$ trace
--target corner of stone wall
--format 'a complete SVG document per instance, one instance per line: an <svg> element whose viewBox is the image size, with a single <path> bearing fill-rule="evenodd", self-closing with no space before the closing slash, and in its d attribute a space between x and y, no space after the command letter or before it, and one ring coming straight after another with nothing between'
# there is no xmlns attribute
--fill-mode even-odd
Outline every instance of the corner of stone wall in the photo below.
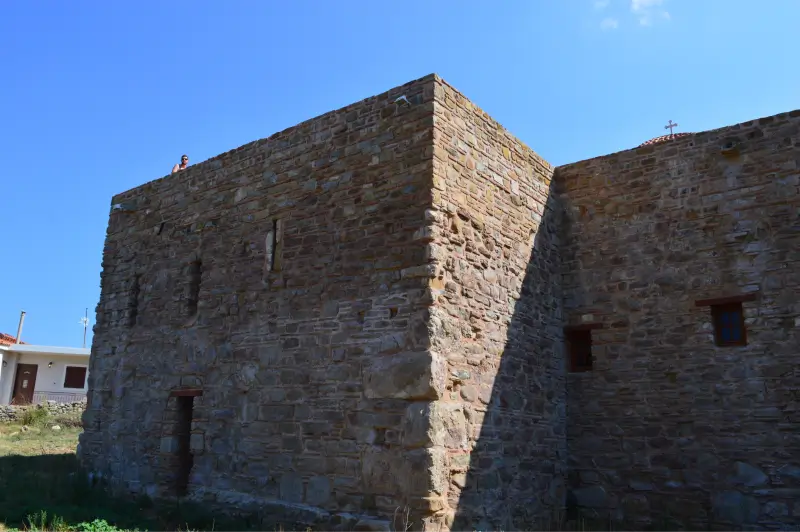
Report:
<svg viewBox="0 0 800 532"><path fill-rule="evenodd" d="M445 392L427 409L428 445L442 456L442 494L437 494L440 504L429 520L442 530L478 526L490 528L530 526L531 520L561 506L566 465L563 423L564 382L556 367L561 357L561 307L558 222L560 203L553 192L553 168L447 83L437 78L434 91L433 202L427 214L432 224L428 257L433 270L430 286L429 324L433 350L443 359L446 375Z"/></svg>
<svg viewBox="0 0 800 532"><path fill-rule="evenodd" d="M425 212L425 224L416 232L415 239L425 245L425 264L400 272L403 277L419 277L425 286L419 312L425 329L424 335L416 345L418 350L397 353L372 359L364 369L364 395L369 400L405 400L407 404L396 440L400 445L392 447L374 445L366 450L362 458L362 468L365 491L379 493L389 491L400 494L405 506L399 508L392 518L391 529L440 530L447 517L447 489L449 474L446 427L447 407L440 402L444 397L448 380L446 358L433 349L433 337L439 330L438 310L434 303L444 290L441 249L436 242L436 232L441 225L443 213L432 205ZM387 433L386 439L394 438Z"/></svg>

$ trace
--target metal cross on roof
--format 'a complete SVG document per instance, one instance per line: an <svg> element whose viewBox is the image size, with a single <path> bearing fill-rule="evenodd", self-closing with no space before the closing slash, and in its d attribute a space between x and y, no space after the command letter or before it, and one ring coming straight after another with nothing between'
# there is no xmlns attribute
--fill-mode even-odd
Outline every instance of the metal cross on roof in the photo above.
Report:
<svg viewBox="0 0 800 532"><path fill-rule="evenodd" d="M677 127L678 125L677 123L673 123L670 119L668 125L664 126L665 129L669 129L670 131L670 135L674 134L673 133L673 128Z"/></svg>

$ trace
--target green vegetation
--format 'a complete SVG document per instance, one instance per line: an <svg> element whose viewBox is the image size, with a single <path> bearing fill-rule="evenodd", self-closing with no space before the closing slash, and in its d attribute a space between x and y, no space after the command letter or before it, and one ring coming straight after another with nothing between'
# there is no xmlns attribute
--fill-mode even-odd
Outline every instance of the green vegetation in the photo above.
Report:
<svg viewBox="0 0 800 532"><path fill-rule="evenodd" d="M122 530L114 526L110 525L104 520L97 519L91 522L82 522L73 527L67 524L63 518L55 516L51 517L45 511L41 511L36 514L27 517L28 527L21 529L6 529L10 532L22 532L23 530L33 532L70 532L74 531L81 532L122 532Z"/></svg>
<svg viewBox="0 0 800 532"><path fill-rule="evenodd" d="M24 531L39 532L112 532L156 530L188 532L194 530L284 530L282 525L271 520L256 517L235 519L211 515L201 507L176 501L159 501L158 506L146 498L114 498L99 486L92 486L84 475L80 474L75 451L81 429L79 413L51 417L46 410L31 408L23 414L19 423L0 425L0 532ZM588 523L580 518L565 528L560 516L546 530L612 530L609 523ZM409 526L397 523L396 530L407 530ZM404 516L395 516L402 522Z"/></svg>
<svg viewBox="0 0 800 532"><path fill-rule="evenodd" d="M157 506L145 498L114 498L98 486L91 486L85 476L80 474L75 451L80 431L80 415L50 416L45 409L30 409L24 413L20 423L0 424L0 532L20 531L87 532L114 532L126 530L265 530L275 529L273 524L255 520L233 520L211 515L194 505L182 504L177 501L161 503Z"/></svg>
<svg viewBox="0 0 800 532"><path fill-rule="evenodd" d="M20 420L23 425L28 426L41 426L49 419L49 415L47 410L38 408L28 408L22 412L21 418Z"/></svg>
<svg viewBox="0 0 800 532"><path fill-rule="evenodd" d="M1 426L0 431L0 531L17 530L65 532L110 532L125 530L253 530L263 529L258 522L238 521L216 518L193 505L167 502L156 506L147 498L114 498L98 486L91 486L84 475L80 474L74 450L80 429L65 429L54 431L48 427L43 429L33 427L23 433L20 426Z"/></svg>

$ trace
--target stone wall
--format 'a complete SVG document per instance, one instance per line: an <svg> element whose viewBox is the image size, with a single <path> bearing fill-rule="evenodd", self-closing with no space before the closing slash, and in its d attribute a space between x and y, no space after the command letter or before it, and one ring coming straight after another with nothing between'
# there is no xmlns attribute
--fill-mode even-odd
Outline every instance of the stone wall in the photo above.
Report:
<svg viewBox="0 0 800 532"><path fill-rule="evenodd" d="M84 411L86 407L86 401L80 401L69 403L58 403L54 401L47 402L31 406L9 405L0 405L0 422L12 422L20 420L23 412L27 409L47 409L49 415L56 416L78 414Z"/></svg>
<svg viewBox="0 0 800 532"><path fill-rule="evenodd" d="M565 413L565 380L562 347L561 281L555 200L549 193L553 168L450 86L440 80L435 89L433 239L431 250L437 275L432 284L435 305L431 310L431 331L434 351L446 361L448 381L445 397L429 406L434 448L446 451L447 465L443 487L445 524L455 530L528 529L544 526L548 517L563 505L566 468Z"/></svg>
<svg viewBox="0 0 800 532"><path fill-rule="evenodd" d="M592 514L641 526L648 522L662 528L672 519L692 528L745 526L784 527L800 520L800 439L798 409L800 329L800 112L793 112L560 167L555 174L568 206L568 248L565 257L565 312L570 323L604 327L593 331L593 371L568 375L568 429L572 499ZM746 347L717 347L713 339L710 308L696 305L697 300L756 294L754 301L744 302L748 343Z"/></svg>
<svg viewBox="0 0 800 532"><path fill-rule="evenodd" d="M441 391L430 352L427 324L428 282L426 215L431 199L434 76L430 76L327 114L114 197L103 258L102 289L94 332L89 383L89 403L79 452L86 466L118 487L156 497L173 495L180 483L180 418L185 399L169 395L194 396L190 444L192 459L187 498L233 507L285 513L288 520L329 526L353 516L392 516L398 508L418 507L431 490L432 453L406 436L402 427L410 401L437 398Z"/></svg>
<svg viewBox="0 0 800 532"><path fill-rule="evenodd" d="M0 422L11 422L16 421L19 417L19 413L20 407L13 406L7 405L0 405Z"/></svg>
<svg viewBox="0 0 800 532"><path fill-rule="evenodd" d="M190 500L333 530L404 528L406 512L414 530L551 528L564 505L621 526L666 526L670 519L694 527L786 526L800 519L800 438L796 429L800 311L798 112L553 168L437 76L430 76L252 143L115 197L109 220L89 377L88 405L78 453L86 467L120 489L161 497L184 493ZM695 301L747 294L748 346L717 348L712 339L709 308ZM593 370L567 374L566 326L592 329Z"/></svg>

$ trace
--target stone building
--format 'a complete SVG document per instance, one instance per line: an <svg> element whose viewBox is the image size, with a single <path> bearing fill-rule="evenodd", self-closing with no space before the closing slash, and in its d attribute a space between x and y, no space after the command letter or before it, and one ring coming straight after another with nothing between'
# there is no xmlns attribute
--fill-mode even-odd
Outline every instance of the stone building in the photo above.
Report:
<svg viewBox="0 0 800 532"><path fill-rule="evenodd" d="M797 407L800 307L800 110L697 134L669 136L630 150L554 168L436 75L432 75L298 125L112 198L90 370L89 399L79 453L86 467L120 489L281 516L288 521L340 529L403 529L398 517L426 530L551 527L559 515L582 515L613 521L615 528L653 526L783 528L800 524L800 430Z"/></svg>

